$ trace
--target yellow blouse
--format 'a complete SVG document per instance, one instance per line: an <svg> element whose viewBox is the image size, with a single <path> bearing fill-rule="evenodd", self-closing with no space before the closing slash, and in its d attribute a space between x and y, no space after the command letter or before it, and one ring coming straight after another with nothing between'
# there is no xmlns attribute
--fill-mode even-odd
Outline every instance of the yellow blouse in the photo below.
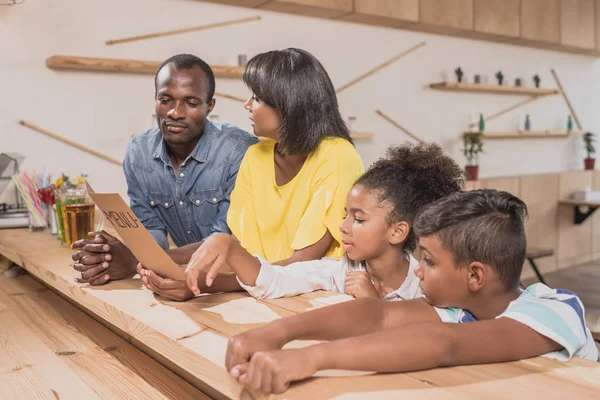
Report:
<svg viewBox="0 0 600 400"><path fill-rule="evenodd" d="M274 154L275 141L267 139L249 147L240 167L233 192L227 217L227 223L233 234L247 251L274 262L288 258L296 251L312 245L322 238L328 228L334 240L326 255L339 260L344 254L339 226L344 217L344 209L347 194L355 182L364 172L363 164L356 150L350 142L340 138L325 138L313 153L309 155L298 174L289 182L282 186L277 186L275 177Z"/></svg>

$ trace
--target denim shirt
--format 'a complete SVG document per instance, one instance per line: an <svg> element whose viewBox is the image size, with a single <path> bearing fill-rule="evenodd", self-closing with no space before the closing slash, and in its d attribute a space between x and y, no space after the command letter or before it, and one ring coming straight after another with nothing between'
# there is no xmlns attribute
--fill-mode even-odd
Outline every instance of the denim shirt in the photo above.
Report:
<svg viewBox="0 0 600 400"><path fill-rule="evenodd" d="M160 129L156 127L136 136L128 145L123 166L128 188L131 209L162 248L168 248L167 232L178 247L200 241L215 232L230 233L226 220L230 199L240 164L248 147L258 142L256 137L230 124L206 121L204 132L195 148L181 165L176 173L168 155L166 146Z"/></svg>

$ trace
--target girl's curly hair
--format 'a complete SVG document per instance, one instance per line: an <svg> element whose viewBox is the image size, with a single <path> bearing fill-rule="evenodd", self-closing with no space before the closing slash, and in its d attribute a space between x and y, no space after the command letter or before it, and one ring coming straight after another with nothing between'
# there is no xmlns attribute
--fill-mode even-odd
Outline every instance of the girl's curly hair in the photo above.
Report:
<svg viewBox="0 0 600 400"><path fill-rule="evenodd" d="M379 203L387 203L390 208L388 219L389 223L404 221L408 222L411 229L404 245L405 249L411 251L416 248L416 236L412 229L413 221L423 208L433 202L463 189L465 178L463 169L451 158L444 153L438 144L421 144L415 145L407 142L397 146L392 146L387 149L386 157L380 159L370 166L368 170L355 183L376 192Z"/></svg>

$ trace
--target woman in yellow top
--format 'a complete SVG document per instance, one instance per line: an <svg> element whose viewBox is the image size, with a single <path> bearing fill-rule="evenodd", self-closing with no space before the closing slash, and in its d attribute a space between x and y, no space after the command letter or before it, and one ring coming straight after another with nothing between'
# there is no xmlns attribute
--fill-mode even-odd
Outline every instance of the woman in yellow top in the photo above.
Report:
<svg viewBox="0 0 600 400"><path fill-rule="evenodd" d="M343 220L346 195L356 180L364 171L362 162L350 139L349 132L340 114L334 87L326 71L317 59L308 52L296 48L259 54L248 63L243 78L253 95L245 104L256 135L265 139L249 148L241 164L231 199L227 222L234 236L248 252L261 256L271 262L282 265L329 256L340 259L343 254L339 224ZM203 269L211 267L205 282L210 287L217 271L227 258L229 242L227 235L212 234L196 252L188 265L188 287L198 295L198 277Z"/></svg>

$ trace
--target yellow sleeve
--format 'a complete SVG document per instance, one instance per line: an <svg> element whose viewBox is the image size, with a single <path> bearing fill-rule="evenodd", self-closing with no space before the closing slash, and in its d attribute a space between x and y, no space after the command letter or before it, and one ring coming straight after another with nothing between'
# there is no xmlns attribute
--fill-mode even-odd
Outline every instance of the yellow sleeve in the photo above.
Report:
<svg viewBox="0 0 600 400"><path fill-rule="evenodd" d="M327 255L339 260L344 253L341 243L341 234L339 226L344 217L344 209L347 195L355 182L364 172L362 161L353 148L347 156L336 159L332 157L317 169L313 180L312 193L308 206L301 218L296 234L292 243L292 249L299 250L311 246L323 237L328 229L335 240Z"/></svg>
<svg viewBox="0 0 600 400"><path fill-rule="evenodd" d="M246 238L259 236L257 221L254 208L255 201L252 197L251 181L250 177L248 156L246 155L241 162L235 185L230 198L230 205L227 216L227 223L234 237L241 241L242 247L248 249L247 244L243 242ZM250 246L252 249L256 246Z"/></svg>

